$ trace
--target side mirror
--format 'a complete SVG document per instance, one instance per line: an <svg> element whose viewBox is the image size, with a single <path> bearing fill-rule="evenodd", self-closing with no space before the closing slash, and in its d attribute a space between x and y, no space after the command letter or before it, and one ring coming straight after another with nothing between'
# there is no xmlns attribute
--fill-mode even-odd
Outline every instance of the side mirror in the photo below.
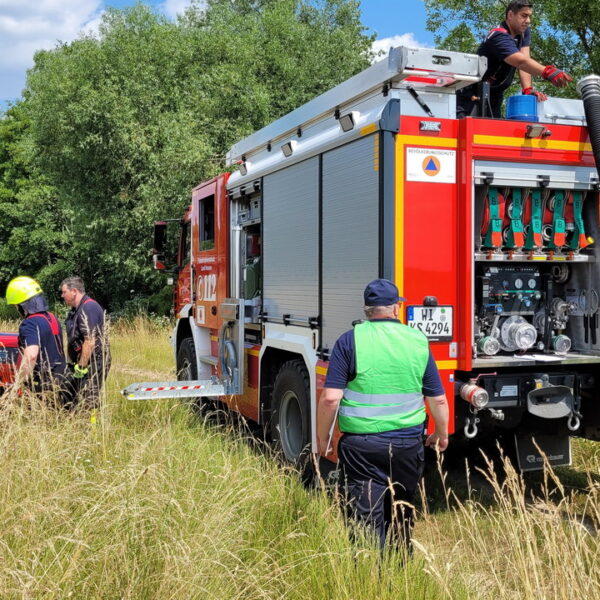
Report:
<svg viewBox="0 0 600 600"><path fill-rule="evenodd" d="M153 261L154 269L161 271L166 271L168 268L164 261L165 261L164 252L167 239L167 221L159 221L154 224Z"/></svg>

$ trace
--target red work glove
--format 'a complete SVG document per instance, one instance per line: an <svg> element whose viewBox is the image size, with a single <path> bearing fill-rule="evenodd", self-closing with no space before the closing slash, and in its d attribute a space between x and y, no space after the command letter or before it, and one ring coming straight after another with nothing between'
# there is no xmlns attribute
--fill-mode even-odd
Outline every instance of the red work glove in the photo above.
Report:
<svg viewBox="0 0 600 600"><path fill-rule="evenodd" d="M565 72L553 66L547 65L542 73L542 77L551 83L556 87L565 87L568 83L572 81L572 77Z"/></svg>
<svg viewBox="0 0 600 600"><path fill-rule="evenodd" d="M546 94L540 91L536 90L535 91L533 87L522 88L522 94L527 95L532 95L536 96L538 102L546 101L548 99Z"/></svg>

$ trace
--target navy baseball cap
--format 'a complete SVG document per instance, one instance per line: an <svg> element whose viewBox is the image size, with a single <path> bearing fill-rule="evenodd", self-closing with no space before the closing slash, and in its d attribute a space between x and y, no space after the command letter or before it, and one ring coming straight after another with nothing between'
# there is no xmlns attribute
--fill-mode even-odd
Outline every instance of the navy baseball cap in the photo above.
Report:
<svg viewBox="0 0 600 600"><path fill-rule="evenodd" d="M370 282L366 287L364 291L364 304L367 306L387 306L392 305L400 301L404 301L406 299L399 296L398 289L394 283L386 279L377 279Z"/></svg>

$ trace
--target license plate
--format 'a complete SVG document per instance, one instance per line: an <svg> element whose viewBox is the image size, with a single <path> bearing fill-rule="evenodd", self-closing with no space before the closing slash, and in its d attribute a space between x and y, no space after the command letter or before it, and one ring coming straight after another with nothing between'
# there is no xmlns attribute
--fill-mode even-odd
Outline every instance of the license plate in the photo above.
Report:
<svg viewBox="0 0 600 600"><path fill-rule="evenodd" d="M418 329L426 335L430 341L450 341L453 337L453 307L448 305L442 306L419 306L407 306L407 325L412 327Z"/></svg>

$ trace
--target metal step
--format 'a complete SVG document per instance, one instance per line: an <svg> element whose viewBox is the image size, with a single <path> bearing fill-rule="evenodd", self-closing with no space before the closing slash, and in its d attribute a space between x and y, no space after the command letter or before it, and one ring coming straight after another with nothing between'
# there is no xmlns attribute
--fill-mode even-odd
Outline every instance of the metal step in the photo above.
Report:
<svg viewBox="0 0 600 600"><path fill-rule="evenodd" d="M203 396L211 397L225 395L225 389L224 385L212 380L194 380L190 381L152 382L133 383L123 389L121 393L129 400L144 400L161 399L184 398L193 398Z"/></svg>

